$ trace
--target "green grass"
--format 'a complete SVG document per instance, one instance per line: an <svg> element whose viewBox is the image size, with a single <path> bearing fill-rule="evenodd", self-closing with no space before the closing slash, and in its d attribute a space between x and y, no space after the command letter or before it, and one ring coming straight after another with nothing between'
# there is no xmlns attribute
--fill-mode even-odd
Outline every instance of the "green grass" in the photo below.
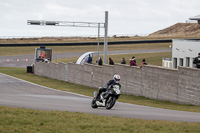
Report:
<svg viewBox="0 0 200 133"><path fill-rule="evenodd" d="M132 44L114 45L108 45L108 51L126 50L131 50L148 49L166 49L170 47L168 46L172 44L170 43L156 43L154 44ZM87 46L48 46L45 48L51 48L53 53L61 53L78 52L84 52L93 51L97 51L97 45L89 45ZM20 55L33 54L35 54L35 48L39 48L37 47L0 47L0 56ZM100 51L103 51L103 45L100 45Z"/></svg>
<svg viewBox="0 0 200 133"><path fill-rule="evenodd" d="M120 64L122 60L123 56L126 60L127 65L129 65L129 59L133 56L137 57L136 58L137 64L138 65L140 66L142 62L142 60L144 57L149 65L153 65L162 66L162 57L169 58L171 58L172 54L171 52L162 52L158 53L141 53L131 54L127 54L111 55L107 56L110 57L113 59L114 63L118 63ZM72 57L70 58L62 58L57 60L53 60L53 62L66 62L64 63L72 62L76 62L78 58L79 57ZM93 59L93 63L94 63L96 58L94 55Z"/></svg>
<svg viewBox="0 0 200 133"><path fill-rule="evenodd" d="M200 123L176 122L164 121L148 120L144 120L125 118L116 117L102 116L97 115L80 113L76 112L60 111L43 111L28 109L17 108L0 106L0 133L41 133L45 132L49 133L100 133L98 132L107 133L156 133L154 132L161 133L199 133L200 129Z"/></svg>

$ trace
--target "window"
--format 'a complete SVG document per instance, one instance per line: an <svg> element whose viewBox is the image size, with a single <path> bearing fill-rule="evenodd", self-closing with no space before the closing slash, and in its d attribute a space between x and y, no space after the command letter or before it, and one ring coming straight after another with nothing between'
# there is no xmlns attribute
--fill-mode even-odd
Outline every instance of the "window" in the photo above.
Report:
<svg viewBox="0 0 200 133"><path fill-rule="evenodd" d="M192 63L192 67L196 67L196 65ZM193 62L195 58L192 58L192 62Z"/></svg>
<svg viewBox="0 0 200 133"><path fill-rule="evenodd" d="M190 57L186 57L186 67L190 67Z"/></svg>
<svg viewBox="0 0 200 133"><path fill-rule="evenodd" d="M173 63L173 67L176 68L177 68L177 58L174 58Z"/></svg>
<svg viewBox="0 0 200 133"><path fill-rule="evenodd" d="M183 66L183 58L180 58L179 65L179 66Z"/></svg>

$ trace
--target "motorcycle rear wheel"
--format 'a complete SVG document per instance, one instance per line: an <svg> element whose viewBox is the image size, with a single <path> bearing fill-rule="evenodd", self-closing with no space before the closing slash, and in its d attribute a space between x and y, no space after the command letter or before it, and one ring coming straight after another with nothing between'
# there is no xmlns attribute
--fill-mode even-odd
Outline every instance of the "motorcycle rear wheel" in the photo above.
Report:
<svg viewBox="0 0 200 133"><path fill-rule="evenodd" d="M106 102L106 109L111 109L114 105L116 101L116 97L114 97L110 96Z"/></svg>
<svg viewBox="0 0 200 133"><path fill-rule="evenodd" d="M96 98L93 98L92 102L91 103L91 107L93 108L97 108L98 107L96 103Z"/></svg>

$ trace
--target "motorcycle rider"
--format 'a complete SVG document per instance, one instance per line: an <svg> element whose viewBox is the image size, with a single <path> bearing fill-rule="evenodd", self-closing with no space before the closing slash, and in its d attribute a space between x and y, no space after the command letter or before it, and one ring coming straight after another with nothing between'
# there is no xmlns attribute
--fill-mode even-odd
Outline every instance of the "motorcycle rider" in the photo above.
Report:
<svg viewBox="0 0 200 133"><path fill-rule="evenodd" d="M105 87L99 88L99 91L96 97L97 101L101 100L100 99L100 95L103 91L104 92L110 88L112 88L116 85L119 85L119 88L121 88L121 84L119 83L120 79L120 75L116 74L113 76L113 80L109 80L106 85Z"/></svg>

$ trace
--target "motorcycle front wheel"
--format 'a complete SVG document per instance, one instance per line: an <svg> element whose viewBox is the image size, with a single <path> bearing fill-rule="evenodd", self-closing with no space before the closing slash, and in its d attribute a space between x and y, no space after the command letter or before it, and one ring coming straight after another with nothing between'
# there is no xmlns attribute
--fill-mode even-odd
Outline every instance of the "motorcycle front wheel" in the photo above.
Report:
<svg viewBox="0 0 200 133"><path fill-rule="evenodd" d="M110 96L106 102L106 109L111 109L114 105L116 101L116 97Z"/></svg>
<svg viewBox="0 0 200 133"><path fill-rule="evenodd" d="M98 107L96 103L96 98L93 98L92 102L91 103L91 107L93 108L97 108Z"/></svg>

